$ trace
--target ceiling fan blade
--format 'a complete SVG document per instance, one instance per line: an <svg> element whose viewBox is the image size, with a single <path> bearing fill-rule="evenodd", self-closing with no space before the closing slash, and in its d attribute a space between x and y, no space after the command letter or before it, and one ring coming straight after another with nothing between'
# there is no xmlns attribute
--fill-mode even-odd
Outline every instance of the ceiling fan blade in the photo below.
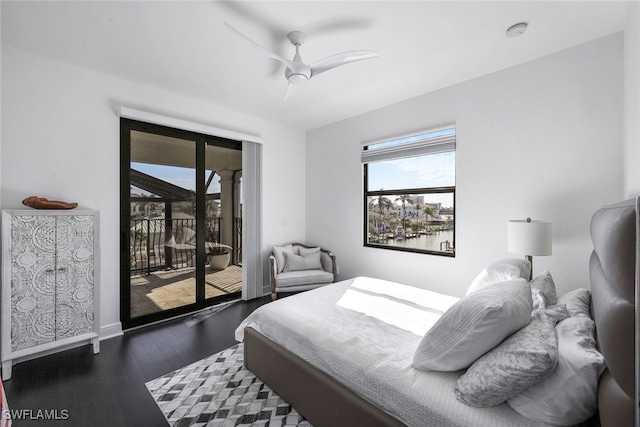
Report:
<svg viewBox="0 0 640 427"><path fill-rule="evenodd" d="M372 58L380 56L376 51L361 50L359 51L353 51L345 52L333 55L310 64L311 72L311 77L339 66L358 61Z"/></svg>
<svg viewBox="0 0 640 427"><path fill-rule="evenodd" d="M229 24L225 21L224 23L227 27L229 29L237 34L261 50L268 56L279 61L289 68L295 69L297 65L292 61L285 58L271 51L257 43Z"/></svg>
<svg viewBox="0 0 640 427"><path fill-rule="evenodd" d="M297 86L290 83L288 83L284 94L282 99L283 101L289 98L296 92L297 88Z"/></svg>

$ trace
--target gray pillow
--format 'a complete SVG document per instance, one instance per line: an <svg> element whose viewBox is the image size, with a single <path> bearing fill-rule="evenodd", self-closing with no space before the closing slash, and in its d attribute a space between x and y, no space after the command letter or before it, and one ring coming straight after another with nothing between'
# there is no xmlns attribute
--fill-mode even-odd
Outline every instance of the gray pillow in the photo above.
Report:
<svg viewBox="0 0 640 427"><path fill-rule="evenodd" d="M291 254L287 252L284 252L285 263L283 272L297 271L308 270L317 270L321 269L320 252L313 252L303 256Z"/></svg>
<svg viewBox="0 0 640 427"><path fill-rule="evenodd" d="M565 307L556 305L548 308L534 311L529 324L506 339L496 347L481 357L458 379L455 389L456 397L465 404L475 407L484 407L495 406L520 393L542 380L553 372L558 361L558 351L555 324L570 316Z"/></svg>
<svg viewBox="0 0 640 427"><path fill-rule="evenodd" d="M299 246L296 246L295 250L297 251L297 255L305 256L306 255L313 253L320 252L321 248L317 247L307 248Z"/></svg>
<svg viewBox="0 0 640 427"><path fill-rule="evenodd" d="M294 254L293 247L290 243L289 245L278 247L280 246L273 246L273 252L276 260L277 268L277 273L282 273L284 268L285 264L284 252Z"/></svg>
<svg viewBox="0 0 640 427"><path fill-rule="evenodd" d="M557 297L555 284L549 271L545 271L531 280L530 284L532 293L533 306L533 310L535 310L548 307L557 303Z"/></svg>
<svg viewBox="0 0 640 427"><path fill-rule="evenodd" d="M511 258L502 259L491 264L481 271L472 282L465 295L467 295L485 286L497 283L520 278L528 280L531 267L531 265L527 260Z"/></svg>
<svg viewBox="0 0 640 427"><path fill-rule="evenodd" d="M591 296L589 290L581 288L567 292L558 298L558 304L565 304L571 316L578 317L586 317L590 318L590 302Z"/></svg>
<svg viewBox="0 0 640 427"><path fill-rule="evenodd" d="M478 358L493 348L507 337L527 324L531 316L532 304L530 286L524 278L486 286L461 299L448 309L423 337L414 355L413 366L418 369L440 371L455 371L466 368Z"/></svg>
<svg viewBox="0 0 640 427"><path fill-rule="evenodd" d="M564 320L556 325L556 329L558 340L558 350L559 358L557 366L553 373L528 389L508 400L507 404L517 412L528 418L545 423L567 426L577 425L589 419L597 410L597 393L599 377L605 368L604 356L597 351L594 335L594 321L584 316L577 316Z"/></svg>

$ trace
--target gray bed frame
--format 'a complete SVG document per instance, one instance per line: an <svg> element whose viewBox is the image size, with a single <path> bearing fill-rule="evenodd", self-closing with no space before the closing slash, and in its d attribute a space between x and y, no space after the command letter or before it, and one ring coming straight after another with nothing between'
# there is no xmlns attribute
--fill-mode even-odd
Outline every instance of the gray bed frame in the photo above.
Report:
<svg viewBox="0 0 640 427"><path fill-rule="evenodd" d="M600 378L598 394L599 411L590 424L615 427L640 425L636 423L638 404L636 369L638 365L636 337L636 294L640 261L640 235L638 198L600 209L592 217L591 232L594 249L589 262L592 295L591 306L592 316L596 323L597 345L605 358L608 367ZM245 328L245 365L316 427L389 426L404 426L402 422L363 399L329 376L251 328Z"/></svg>

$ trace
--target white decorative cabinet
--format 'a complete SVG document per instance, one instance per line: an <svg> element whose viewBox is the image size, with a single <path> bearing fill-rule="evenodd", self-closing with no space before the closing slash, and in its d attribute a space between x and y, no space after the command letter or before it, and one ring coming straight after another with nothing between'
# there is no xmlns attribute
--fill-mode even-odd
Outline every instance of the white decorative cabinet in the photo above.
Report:
<svg viewBox="0 0 640 427"><path fill-rule="evenodd" d="M2 210L2 262L1 341L2 379L11 378L13 360L25 359L42 352L50 353L55 349L84 341L92 341L94 354L99 352L99 242L98 238L99 222L98 210Z"/></svg>

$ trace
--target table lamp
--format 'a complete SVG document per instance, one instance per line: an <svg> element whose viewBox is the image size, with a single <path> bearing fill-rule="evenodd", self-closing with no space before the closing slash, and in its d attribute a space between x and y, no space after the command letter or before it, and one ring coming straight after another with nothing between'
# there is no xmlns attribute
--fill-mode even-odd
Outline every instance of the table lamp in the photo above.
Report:
<svg viewBox="0 0 640 427"><path fill-rule="evenodd" d="M519 254L524 254L526 259L530 262L531 268L529 280L533 279L533 269L532 256L546 256L552 254L552 231L551 222L535 220L528 218L525 220L508 220L508 252Z"/></svg>

